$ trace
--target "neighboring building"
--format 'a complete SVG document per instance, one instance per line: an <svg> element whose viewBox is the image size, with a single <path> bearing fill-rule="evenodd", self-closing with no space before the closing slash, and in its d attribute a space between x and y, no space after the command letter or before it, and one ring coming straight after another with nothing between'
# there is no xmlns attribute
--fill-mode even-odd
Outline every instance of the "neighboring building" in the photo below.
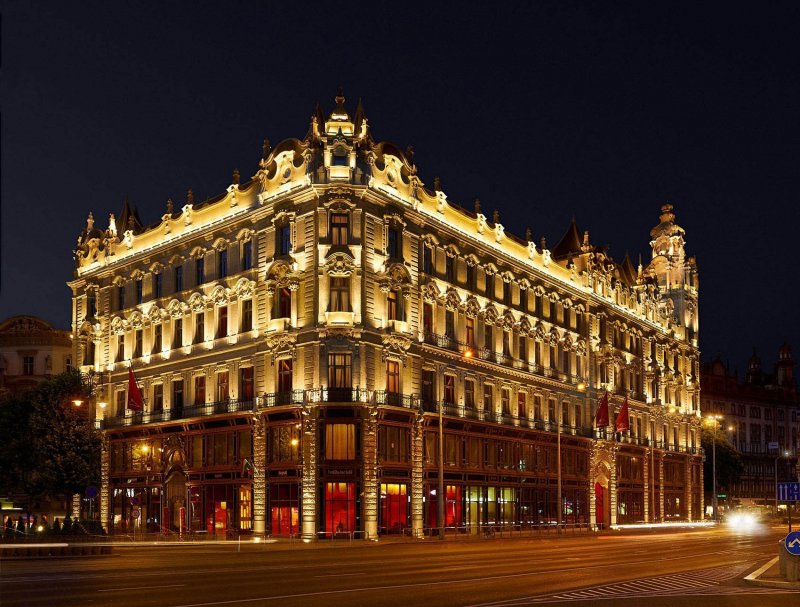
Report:
<svg viewBox="0 0 800 607"><path fill-rule="evenodd" d="M46 321L37 317L28 315L18 315L0 322L0 393L16 393L35 386L40 382L54 375L64 372L72 367L73 346L71 331L56 329Z"/></svg>
<svg viewBox="0 0 800 607"><path fill-rule="evenodd" d="M744 470L739 483L729 489L728 495L731 500L750 505L763 504L775 506L775 476L777 470L778 482L796 481L800 430L800 400L794 375L794 363L790 346L785 342L779 349L773 375L762 371L761 361L755 351L749 362L745 379L742 383L718 357L709 363L703 363L702 381L702 407L705 412L722 415L721 428L725 430L730 441L742 455Z"/></svg>
<svg viewBox="0 0 800 607"><path fill-rule="evenodd" d="M252 180L239 184L238 170L223 195L198 203L191 196L176 210L170 200L160 222L145 228L127 202L121 217L100 231L91 216L79 240L72 288L75 346L82 369L103 372L106 410L101 499L102 518L111 527L131 525L134 500L150 529L239 530L313 536L354 531L360 537L437 527L437 410L443 409L446 524L476 533L484 526L553 524L558 514L558 443L560 439L564 523L602 524L702 517L702 458L699 452L698 280L694 259L685 256L683 234L668 204L651 234L652 262L636 269L627 258L618 265L573 224L554 248L506 232L496 211L492 219L449 202L437 180L427 189L418 176L412 151L373 141L361 104L351 119L341 95L327 120L317 107L305 139L287 139L272 150L266 140L259 169ZM613 432L591 428L597 400L607 388L612 393L612 418L629 394L631 430L614 441ZM126 412L129 359L146 396L146 413Z"/></svg>

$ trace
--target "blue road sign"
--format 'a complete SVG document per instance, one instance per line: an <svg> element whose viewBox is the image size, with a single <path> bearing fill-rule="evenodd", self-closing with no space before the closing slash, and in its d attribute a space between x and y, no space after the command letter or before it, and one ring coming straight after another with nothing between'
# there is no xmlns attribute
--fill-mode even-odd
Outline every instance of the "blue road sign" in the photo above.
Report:
<svg viewBox="0 0 800 607"><path fill-rule="evenodd" d="M785 545L786 549L790 554L795 555L800 555L800 531L793 531L786 536L785 541Z"/></svg>
<svg viewBox="0 0 800 607"><path fill-rule="evenodd" d="M800 482L793 482L791 483L778 483L778 500L783 502L796 501L800 501Z"/></svg>

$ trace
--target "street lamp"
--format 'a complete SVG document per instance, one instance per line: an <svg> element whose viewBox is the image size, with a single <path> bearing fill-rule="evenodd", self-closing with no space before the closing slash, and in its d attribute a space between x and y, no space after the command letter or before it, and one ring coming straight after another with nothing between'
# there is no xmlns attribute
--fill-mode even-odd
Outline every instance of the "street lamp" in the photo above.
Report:
<svg viewBox="0 0 800 607"><path fill-rule="evenodd" d="M718 501L717 492L716 469L716 435L719 423L723 418L722 416L717 414L708 416L708 420L713 423L712 448L712 491L713 519L716 524L718 518Z"/></svg>
<svg viewBox="0 0 800 607"><path fill-rule="evenodd" d="M444 467L443 463L444 451L443 426L443 402L440 398L438 410L438 472L438 497L437 501L438 511L439 540L445 540L444 534L445 530L444 524L445 508L444 499L445 501L444 488Z"/></svg>
<svg viewBox="0 0 800 607"><path fill-rule="evenodd" d="M774 487L775 495L775 517L778 513L778 463L779 459L784 458L789 458L791 453L787 450L782 453L778 452L775 458L775 465L774 469L775 481L775 489Z"/></svg>

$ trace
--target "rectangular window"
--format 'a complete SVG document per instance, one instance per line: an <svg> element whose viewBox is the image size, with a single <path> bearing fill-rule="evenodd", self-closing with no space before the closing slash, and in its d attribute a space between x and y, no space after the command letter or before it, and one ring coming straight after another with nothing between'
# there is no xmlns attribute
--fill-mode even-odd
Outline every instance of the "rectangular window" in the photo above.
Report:
<svg viewBox="0 0 800 607"><path fill-rule="evenodd" d="M163 384L155 384L153 387L153 412L161 412L163 409Z"/></svg>
<svg viewBox="0 0 800 607"><path fill-rule="evenodd" d="M475 265L468 263L466 267L466 288L472 291L477 291L477 280L476 282L477 273Z"/></svg>
<svg viewBox="0 0 800 607"><path fill-rule="evenodd" d="M432 404L436 403L436 396L435 371L428 369L423 369L422 374L422 392L421 396L424 404Z"/></svg>
<svg viewBox="0 0 800 607"><path fill-rule="evenodd" d="M501 391L501 401L502 413L505 415L511 415L510 403L510 399L511 393L510 389L504 388Z"/></svg>
<svg viewBox="0 0 800 607"><path fill-rule="evenodd" d="M221 372L217 374L217 395L216 402L226 402L229 398L229 372Z"/></svg>
<svg viewBox="0 0 800 607"><path fill-rule="evenodd" d="M242 302L242 325L241 332L248 332L252 330L253 306L252 299L247 299Z"/></svg>
<svg viewBox="0 0 800 607"><path fill-rule="evenodd" d="M553 424L557 422L556 415L556 401L549 398L548 403L548 421Z"/></svg>
<svg viewBox="0 0 800 607"><path fill-rule="evenodd" d="M205 404L206 400L205 390L206 386L205 378L204 374L199 376L195 376L194 381L194 405L200 405Z"/></svg>
<svg viewBox="0 0 800 607"><path fill-rule="evenodd" d="M503 301L506 306L512 306L513 300L513 291L512 286L510 282L503 282Z"/></svg>
<svg viewBox="0 0 800 607"><path fill-rule="evenodd" d="M401 234L398 228L391 227L388 231L387 254L390 259L401 259Z"/></svg>
<svg viewBox="0 0 800 607"><path fill-rule="evenodd" d="M143 301L143 283L142 279L138 279L135 284L136 300L137 304L141 304Z"/></svg>
<svg viewBox="0 0 800 607"><path fill-rule="evenodd" d="M493 386L490 384L484 384L484 411L489 412L494 412L493 397Z"/></svg>
<svg viewBox="0 0 800 607"><path fill-rule="evenodd" d="M144 330L140 329L135 331L135 339L134 354L134 358L142 357L143 347L143 331Z"/></svg>
<svg viewBox="0 0 800 607"><path fill-rule="evenodd" d="M202 343L205 339L204 334L205 320L205 316L203 312L195 314L195 335L194 344Z"/></svg>
<svg viewBox="0 0 800 607"><path fill-rule="evenodd" d="M241 244L242 249L241 262L242 270L248 270L252 268L252 249L253 241L246 241Z"/></svg>
<svg viewBox="0 0 800 607"><path fill-rule="evenodd" d="M87 294L87 317L91 318L95 317L97 312L96 305L96 295L94 290L90 290Z"/></svg>
<svg viewBox="0 0 800 607"><path fill-rule="evenodd" d="M520 289L520 298L519 307L524 313L528 313L528 295L529 291L526 289Z"/></svg>
<svg viewBox="0 0 800 607"><path fill-rule="evenodd" d="M486 323L484 329L484 347L488 352L490 356L494 353L493 325Z"/></svg>
<svg viewBox="0 0 800 607"><path fill-rule="evenodd" d="M156 324L153 328L153 344L152 353L156 354L161 353L162 349L162 333L163 329L161 324Z"/></svg>
<svg viewBox="0 0 800 607"><path fill-rule="evenodd" d="M283 287L278 289L275 296L276 298L276 318L291 318L291 290L287 287Z"/></svg>
<svg viewBox="0 0 800 607"><path fill-rule="evenodd" d="M221 306L218 310L217 338L225 338L228 334L228 306Z"/></svg>
<svg viewBox="0 0 800 607"><path fill-rule="evenodd" d="M117 350L116 361L121 362L125 360L125 338L124 334L117 336Z"/></svg>
<svg viewBox="0 0 800 607"><path fill-rule="evenodd" d="M161 273L153 274L152 281L152 285L154 297L158 298L162 297L163 276Z"/></svg>
<svg viewBox="0 0 800 607"><path fill-rule="evenodd" d="M474 347L475 343L475 335L474 326L475 322L473 318L467 316L465 320L466 332L466 341L467 345Z"/></svg>
<svg viewBox="0 0 800 607"><path fill-rule="evenodd" d="M173 319L173 348L179 348L183 346L183 333L182 329L183 323L181 318Z"/></svg>
<svg viewBox="0 0 800 607"><path fill-rule="evenodd" d="M289 224L280 227L279 229L277 243L277 251L278 255L283 256L289 255L291 248L291 229Z"/></svg>
<svg viewBox="0 0 800 607"><path fill-rule="evenodd" d="M177 293L183 291L184 286L183 285L183 267L184 266L180 265L174 268L174 272L175 292Z"/></svg>
<svg viewBox="0 0 800 607"><path fill-rule="evenodd" d="M270 430L270 462L299 462L300 444L302 437L299 429L292 425L285 425L281 426L273 426Z"/></svg>
<svg viewBox="0 0 800 607"><path fill-rule="evenodd" d="M433 275L433 249L427 245L423 245L422 249L423 257L423 265L422 272L428 275Z"/></svg>
<svg viewBox="0 0 800 607"><path fill-rule="evenodd" d="M332 213L330 221L331 241L331 245L349 245L349 214L345 213Z"/></svg>
<svg viewBox="0 0 800 607"><path fill-rule="evenodd" d="M526 363L528 360L528 352L527 339L525 335L520 335L518 342L518 358Z"/></svg>
<svg viewBox="0 0 800 607"><path fill-rule="evenodd" d="M228 255L227 250L223 250L218 253L218 278L225 278L228 274Z"/></svg>
<svg viewBox="0 0 800 607"><path fill-rule="evenodd" d="M423 331L425 335L429 335L433 334L433 305L429 303L423 303Z"/></svg>
<svg viewBox="0 0 800 607"><path fill-rule="evenodd" d="M328 356L328 385L330 390L336 390L349 391L352 385L351 362L351 354L347 353L330 353ZM334 400L341 400L341 398L337 398ZM342 396L349 396L345 394Z"/></svg>
<svg viewBox="0 0 800 607"><path fill-rule="evenodd" d="M392 394L400 394L400 370L398 361L388 360L386 364L386 392Z"/></svg>
<svg viewBox="0 0 800 607"><path fill-rule="evenodd" d="M465 407L469 409L475 409L475 384L474 380L468 379L465 382Z"/></svg>
<svg viewBox="0 0 800 607"><path fill-rule="evenodd" d="M446 310L445 315L445 335L449 338L454 339L456 334L455 329L455 313L450 310Z"/></svg>
<svg viewBox="0 0 800 607"><path fill-rule="evenodd" d="M387 320L403 320L402 305L402 295L399 289L391 289L387 295Z"/></svg>
<svg viewBox="0 0 800 607"><path fill-rule="evenodd" d="M507 357L511 358L511 335L510 331L503 330L503 354Z"/></svg>
<svg viewBox="0 0 800 607"><path fill-rule="evenodd" d="M445 261L445 280L451 284L455 282L455 259L449 255L447 255Z"/></svg>
<svg viewBox="0 0 800 607"><path fill-rule="evenodd" d="M199 286L205 282L205 266L203 257L198 257L196 260L195 271L195 284Z"/></svg>
<svg viewBox="0 0 800 607"><path fill-rule="evenodd" d="M350 281L349 277L334 276L330 278L330 312L350 312Z"/></svg>
<svg viewBox="0 0 800 607"><path fill-rule="evenodd" d="M561 410L561 422L562 426L567 427L571 426L569 416L570 418L569 403L562 403Z"/></svg>
<svg viewBox="0 0 800 607"><path fill-rule="evenodd" d="M285 358L278 361L278 392L282 394L289 394L293 388L293 360L290 358Z"/></svg>
<svg viewBox="0 0 800 607"><path fill-rule="evenodd" d="M126 409L126 393L124 390L116 392L116 417L124 417Z"/></svg>
<svg viewBox="0 0 800 607"><path fill-rule="evenodd" d="M527 402L527 395L523 392L518 392L518 407L517 416L524 419L528 417Z"/></svg>
<svg viewBox="0 0 800 607"><path fill-rule="evenodd" d="M409 429L392 426L381 425L379 428L378 443L379 457L381 461L390 462L405 463L409 461Z"/></svg>
<svg viewBox="0 0 800 607"><path fill-rule="evenodd" d="M34 356L23 356L23 375L29 376L34 374Z"/></svg>
<svg viewBox="0 0 800 607"><path fill-rule="evenodd" d="M183 390L184 384L183 380L174 380L172 383L172 397L171 408L178 412L182 411L183 406L184 402Z"/></svg>
<svg viewBox="0 0 800 607"><path fill-rule="evenodd" d="M455 375L444 375L444 403L447 405L454 405L456 402L456 380Z"/></svg>
<svg viewBox="0 0 800 607"><path fill-rule="evenodd" d="M244 367L240 369L240 383L239 396L240 400L247 402L252 401L254 396L254 367Z"/></svg>
<svg viewBox="0 0 800 607"><path fill-rule="evenodd" d="M117 295L118 309L122 311L125 307L125 286L121 285L117 287Z"/></svg>
<svg viewBox="0 0 800 607"><path fill-rule="evenodd" d="M327 423L325 429L325 453L326 459L340 461L356 459L355 434L356 429L354 424L337 423Z"/></svg>

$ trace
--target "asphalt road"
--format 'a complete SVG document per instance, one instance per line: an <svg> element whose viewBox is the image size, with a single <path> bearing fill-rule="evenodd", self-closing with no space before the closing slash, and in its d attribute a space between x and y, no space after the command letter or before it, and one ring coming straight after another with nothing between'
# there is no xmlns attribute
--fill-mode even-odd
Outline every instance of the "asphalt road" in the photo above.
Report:
<svg viewBox="0 0 800 607"><path fill-rule="evenodd" d="M135 546L116 549L114 556L49 560L5 561L0 564L0 606L5 607L67 607L78 605L149 607L274 606L408 605L499 606L566 604L575 606L612 605L665 607L726 605L762 607L800 605L800 593L749 587L740 579L775 556L780 533L777 529L742 535L722 529L640 535L610 535L506 540L390 542L306 546L281 544Z"/></svg>

